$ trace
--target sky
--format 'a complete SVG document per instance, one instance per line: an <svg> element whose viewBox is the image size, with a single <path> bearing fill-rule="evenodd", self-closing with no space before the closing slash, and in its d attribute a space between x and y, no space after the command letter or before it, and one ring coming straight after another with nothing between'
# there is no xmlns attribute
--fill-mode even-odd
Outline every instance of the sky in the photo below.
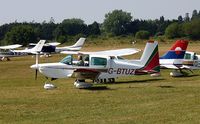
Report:
<svg viewBox="0 0 200 124"><path fill-rule="evenodd" d="M52 16L57 24L65 19L74 18L79 18L85 21L86 24L90 24L96 21L102 23L105 18L105 14L112 11L116 9L121 9L132 14L133 19L158 19L163 16L167 19L176 19L180 15L185 16L185 13L190 13L190 17L195 8L198 12L200 9L200 0L0 0L0 25L16 21L19 22L30 22L34 20L36 22L43 22L44 20L49 21Z"/></svg>

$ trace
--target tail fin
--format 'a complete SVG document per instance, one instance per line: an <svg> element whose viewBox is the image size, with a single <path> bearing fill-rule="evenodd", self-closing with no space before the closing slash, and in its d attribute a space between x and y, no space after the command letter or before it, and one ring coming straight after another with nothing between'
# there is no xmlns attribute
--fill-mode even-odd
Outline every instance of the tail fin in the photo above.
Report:
<svg viewBox="0 0 200 124"><path fill-rule="evenodd" d="M82 47L86 39L87 38L81 38L71 47Z"/></svg>
<svg viewBox="0 0 200 124"><path fill-rule="evenodd" d="M148 41L144 50L143 54L140 59L140 61L143 66L142 70L147 72L154 73L160 72L159 56L158 49L158 42L156 41Z"/></svg>
<svg viewBox="0 0 200 124"><path fill-rule="evenodd" d="M45 40L40 40L36 45L36 46L31 49L31 52L41 52L42 49L45 43Z"/></svg>
<svg viewBox="0 0 200 124"><path fill-rule="evenodd" d="M159 58L161 59L183 59L184 57L184 55L186 51L188 45L188 41L186 40L177 40L173 46L172 46L170 50L165 53L162 57Z"/></svg>

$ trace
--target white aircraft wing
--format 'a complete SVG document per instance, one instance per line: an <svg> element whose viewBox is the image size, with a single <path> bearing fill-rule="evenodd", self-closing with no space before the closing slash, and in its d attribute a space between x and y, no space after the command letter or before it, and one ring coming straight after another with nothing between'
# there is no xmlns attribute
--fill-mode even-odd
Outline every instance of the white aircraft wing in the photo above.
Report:
<svg viewBox="0 0 200 124"><path fill-rule="evenodd" d="M57 46L61 44L62 43L56 42L52 42L50 43L46 43L46 45Z"/></svg>
<svg viewBox="0 0 200 124"><path fill-rule="evenodd" d="M0 46L0 49L13 49L21 47L23 45L18 44L14 44L14 45Z"/></svg>
<svg viewBox="0 0 200 124"><path fill-rule="evenodd" d="M163 65L163 64L159 66L170 69L181 69L177 67L178 66L172 65Z"/></svg>
<svg viewBox="0 0 200 124"><path fill-rule="evenodd" d="M140 51L141 51L141 50L133 48L123 48L125 49L110 50L103 51L93 52L80 52L66 51L61 52L61 53L66 54L93 54L97 55L112 56L122 56L131 55L136 53Z"/></svg>

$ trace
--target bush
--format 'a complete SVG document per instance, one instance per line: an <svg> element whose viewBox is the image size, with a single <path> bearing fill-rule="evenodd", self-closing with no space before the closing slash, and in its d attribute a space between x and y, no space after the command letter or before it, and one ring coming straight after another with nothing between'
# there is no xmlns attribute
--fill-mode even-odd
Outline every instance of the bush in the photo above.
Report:
<svg viewBox="0 0 200 124"><path fill-rule="evenodd" d="M149 39L150 35L151 34L147 31L141 30L143 31L138 31L135 36L137 39Z"/></svg>
<svg viewBox="0 0 200 124"><path fill-rule="evenodd" d="M200 39L200 19L197 19L193 20L190 22L185 23L183 26L185 35L191 39L195 40Z"/></svg>
<svg viewBox="0 0 200 124"><path fill-rule="evenodd" d="M173 23L171 24L167 27L165 31L165 35L166 37L171 39L175 38L179 38L184 36L184 33L182 25L177 23Z"/></svg>

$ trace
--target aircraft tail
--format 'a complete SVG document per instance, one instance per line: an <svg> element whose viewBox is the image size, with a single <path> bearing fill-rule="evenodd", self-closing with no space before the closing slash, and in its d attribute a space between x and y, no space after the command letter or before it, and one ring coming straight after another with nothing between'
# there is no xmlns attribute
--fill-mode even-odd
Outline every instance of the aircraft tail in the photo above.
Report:
<svg viewBox="0 0 200 124"><path fill-rule="evenodd" d="M74 45L70 46L60 47L56 47L56 52L67 51L80 51L81 49L84 44L86 38L80 38Z"/></svg>
<svg viewBox="0 0 200 124"><path fill-rule="evenodd" d="M152 73L156 73L160 72L159 56L158 47L158 42L156 41L148 41L145 48L143 53L140 59L140 61L143 66L142 71L145 72Z"/></svg>
<svg viewBox="0 0 200 124"><path fill-rule="evenodd" d="M184 57L184 55L186 51L188 45L188 41L186 40L177 40L173 45L170 50L166 52L163 56L160 57L160 59L183 59Z"/></svg>
<svg viewBox="0 0 200 124"><path fill-rule="evenodd" d="M36 45L36 46L31 49L31 52L41 52L42 49L45 43L45 40L40 40Z"/></svg>
<svg viewBox="0 0 200 124"><path fill-rule="evenodd" d="M82 47L83 46L86 39L87 38L81 38L73 45L71 46L74 47Z"/></svg>

